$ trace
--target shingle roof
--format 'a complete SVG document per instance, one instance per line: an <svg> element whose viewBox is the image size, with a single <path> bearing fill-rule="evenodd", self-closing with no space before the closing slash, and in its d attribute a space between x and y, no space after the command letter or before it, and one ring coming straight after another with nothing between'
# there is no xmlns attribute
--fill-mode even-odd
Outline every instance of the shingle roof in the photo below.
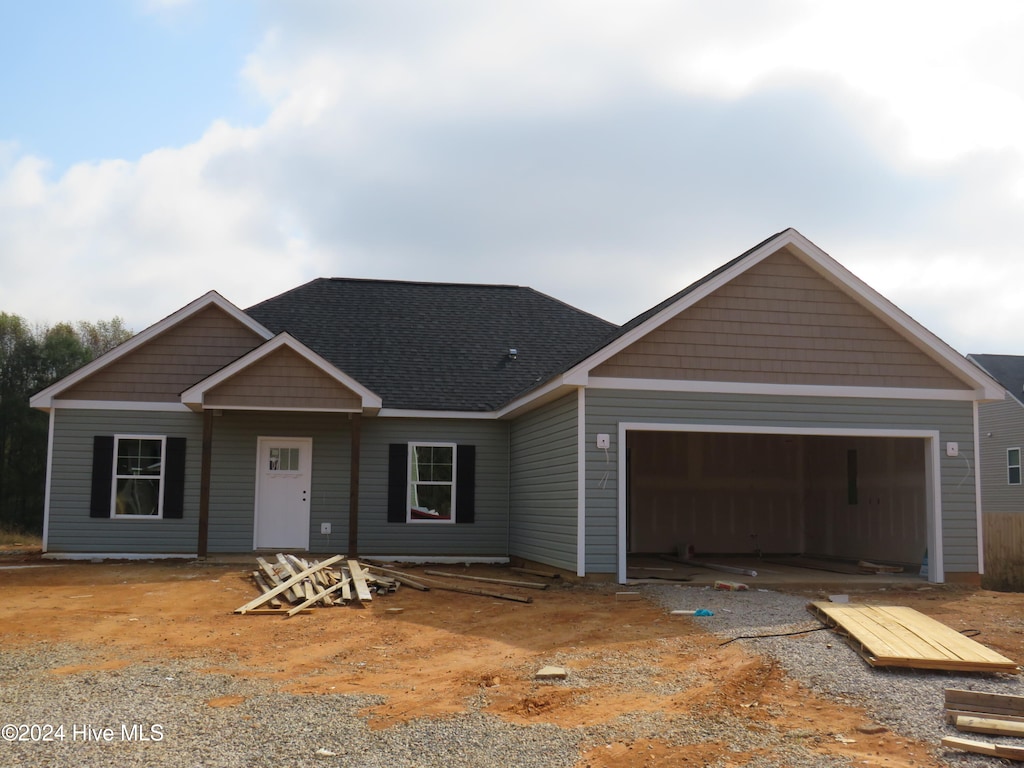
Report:
<svg viewBox="0 0 1024 768"><path fill-rule="evenodd" d="M381 397L385 408L468 411L492 411L562 370L617 332L614 325L529 288L503 285L485 285L320 278L249 308L245 312L275 334L286 331ZM518 351L516 359L509 359L510 348Z"/></svg>
<svg viewBox="0 0 1024 768"><path fill-rule="evenodd" d="M967 357L978 365L997 381L1017 400L1024 403L1024 356L989 354L971 354Z"/></svg>

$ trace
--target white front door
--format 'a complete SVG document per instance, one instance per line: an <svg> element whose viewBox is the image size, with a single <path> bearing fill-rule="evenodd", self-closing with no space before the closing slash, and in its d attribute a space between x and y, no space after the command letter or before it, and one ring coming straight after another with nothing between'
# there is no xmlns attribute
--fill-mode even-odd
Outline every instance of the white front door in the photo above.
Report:
<svg viewBox="0 0 1024 768"><path fill-rule="evenodd" d="M310 500L312 455L312 439L260 437L258 441L258 455L254 543L255 549L309 549Z"/></svg>

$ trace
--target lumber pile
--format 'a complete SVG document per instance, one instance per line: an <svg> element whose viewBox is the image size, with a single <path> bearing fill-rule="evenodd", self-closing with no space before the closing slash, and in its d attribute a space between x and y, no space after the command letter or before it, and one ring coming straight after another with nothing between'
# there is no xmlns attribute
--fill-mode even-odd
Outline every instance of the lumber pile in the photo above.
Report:
<svg viewBox="0 0 1024 768"><path fill-rule="evenodd" d="M252 580L260 591L260 596L235 610L237 614L256 613L270 613L289 616L317 607L353 604L364 605L372 601L374 595L397 591L400 581L396 578L381 574L372 574L356 560L338 555L322 561L309 561L291 554L278 554L274 563L262 557L257 558L258 569L252 572Z"/></svg>
<svg viewBox="0 0 1024 768"><path fill-rule="evenodd" d="M955 689L945 689L945 711L946 721L955 725L957 729L964 732L1024 738L1024 696L978 692ZM946 737L942 739L942 746L990 756L1024 762L1024 746L1004 744L958 737Z"/></svg>
<svg viewBox="0 0 1024 768"><path fill-rule="evenodd" d="M494 584L521 589L546 589L550 584L542 582L485 577L437 570L424 570L422 576L370 561L359 561L339 555L320 561L309 561L291 554L278 554L274 563L262 557L257 558L258 569L252 572L252 579L261 595L233 611L237 614L273 614L290 616L319 607L354 604L364 606L371 602L375 594L395 592L400 584L422 591L435 589L527 603L533 602L533 598L521 594L458 584L459 581ZM534 574L557 578L557 574Z"/></svg>

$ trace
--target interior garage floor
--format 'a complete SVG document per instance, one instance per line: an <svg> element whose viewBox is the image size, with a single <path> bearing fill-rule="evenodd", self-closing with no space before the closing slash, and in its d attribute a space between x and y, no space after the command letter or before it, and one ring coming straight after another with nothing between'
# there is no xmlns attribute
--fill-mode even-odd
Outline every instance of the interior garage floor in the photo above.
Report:
<svg viewBox="0 0 1024 768"><path fill-rule="evenodd" d="M751 588L775 589L782 588L809 590L820 589L834 593L848 590L865 590L895 587L919 587L928 585L927 577L921 575L919 568L907 568L901 573L851 573L797 566L783 562L786 557L761 559L755 556L695 556L694 561L723 567L720 569L676 562L654 555L629 555L627 573L627 583L669 583L673 582L695 586L712 585L717 581L739 582ZM834 567L855 570L856 563L837 563ZM730 569L741 569L755 574L734 572Z"/></svg>

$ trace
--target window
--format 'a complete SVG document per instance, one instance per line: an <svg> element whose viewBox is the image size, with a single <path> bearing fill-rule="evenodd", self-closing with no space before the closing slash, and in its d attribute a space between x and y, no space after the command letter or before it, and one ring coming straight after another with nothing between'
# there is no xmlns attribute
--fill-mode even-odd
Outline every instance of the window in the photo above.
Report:
<svg viewBox="0 0 1024 768"><path fill-rule="evenodd" d="M115 460L113 516L162 516L162 502L164 437L129 437L115 436Z"/></svg>
<svg viewBox="0 0 1024 768"><path fill-rule="evenodd" d="M1021 468L1021 448L1011 448L1007 450L1008 484L1013 485L1020 485L1022 481Z"/></svg>
<svg viewBox="0 0 1024 768"><path fill-rule="evenodd" d="M180 519L184 516L185 486L186 439L182 437L167 437L156 435L96 435L93 439L93 463L89 516L96 518L158 519Z"/></svg>
<svg viewBox="0 0 1024 768"><path fill-rule="evenodd" d="M409 449L409 470L408 493L409 503L408 522L454 522L456 454L454 444L410 444Z"/></svg>
<svg viewBox="0 0 1024 768"><path fill-rule="evenodd" d="M475 522L476 504L475 482L476 460L476 446L470 445L436 442L391 443L388 455L388 493L387 522L403 524L471 524Z"/></svg>
<svg viewBox="0 0 1024 768"><path fill-rule="evenodd" d="M292 472L298 472L300 469L299 464L300 448L289 448L271 447L269 450L269 471Z"/></svg>

